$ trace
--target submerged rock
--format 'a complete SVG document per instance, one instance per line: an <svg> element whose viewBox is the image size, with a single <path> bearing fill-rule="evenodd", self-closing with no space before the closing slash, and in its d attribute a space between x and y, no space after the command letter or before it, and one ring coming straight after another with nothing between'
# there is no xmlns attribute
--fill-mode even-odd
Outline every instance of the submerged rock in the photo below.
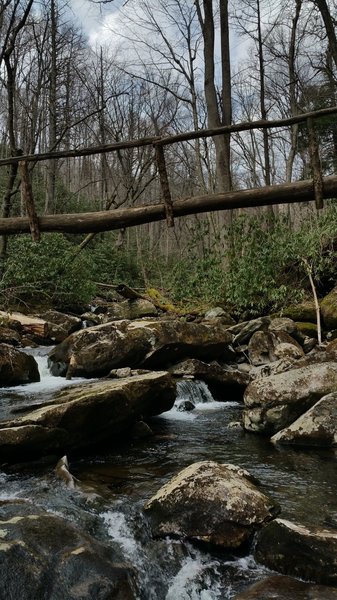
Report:
<svg viewBox="0 0 337 600"><path fill-rule="evenodd" d="M178 322L170 320L158 320L128 321L124 320L112 322L76 332L52 350L49 356L49 365L53 375L66 375L69 365L73 376L93 377L106 375L114 368L126 367L161 368L165 365L171 364L185 357L206 358L210 359L220 357L224 359L234 354L230 348L232 337L224 326Z"/></svg>
<svg viewBox="0 0 337 600"><path fill-rule="evenodd" d="M206 461L190 465L175 476L154 495L146 504L144 509L151 519L153 529L155 536L174 536L209 544L226 549L236 549L246 543L254 532L276 516L279 511L278 504L261 492L256 486L250 473L233 465Z"/></svg>
<svg viewBox="0 0 337 600"><path fill-rule="evenodd" d="M302 415L288 427L280 431L271 438L272 443L289 444L294 444L302 446L320 446L327 447L337 445L337 391L325 396L320 400L310 409Z"/></svg>
<svg viewBox="0 0 337 600"><path fill-rule="evenodd" d="M14 386L34 382L40 381L40 377L37 363L33 356L26 354L7 344L2 343L0 346L0 387Z"/></svg>
<svg viewBox="0 0 337 600"><path fill-rule="evenodd" d="M297 524L284 519L276 519L259 532L255 548L255 556L257 561L276 571L318 583L337 586L337 531L320 528L307 527L301 524Z"/></svg>
<svg viewBox="0 0 337 600"><path fill-rule="evenodd" d="M256 379L247 387L244 397L245 408L243 412L244 428L250 431L274 433L287 426L315 404L318 400L336 389L337 385L337 362L329 362L328 363L316 364L306 366L263 378Z"/></svg>
<svg viewBox="0 0 337 600"><path fill-rule="evenodd" d="M122 557L114 552L110 546L104 545L78 529L72 524L57 516L48 513L24 501L10 502L2 502L0 508L0 581L0 600L39 600L43 598L50 600L98 600L135 600L137 596L135 587L134 578L131 568L122 562Z"/></svg>
<svg viewBox="0 0 337 600"><path fill-rule="evenodd" d="M323 600L337 600L337 589L326 586L303 582L287 576L278 575L274 575L256 583L243 592L235 596L233 600Z"/></svg>
<svg viewBox="0 0 337 600"><path fill-rule="evenodd" d="M91 447L104 443L113 443L120 435L128 430L135 421L167 411L173 406L176 394L174 381L167 372L158 372L123 379L99 381L81 385L71 386L56 393L48 403L32 407L22 416L10 421L0 422L0 455L8 461L21 457L23 459L32 455L46 454L55 451L65 453L71 450Z"/></svg>

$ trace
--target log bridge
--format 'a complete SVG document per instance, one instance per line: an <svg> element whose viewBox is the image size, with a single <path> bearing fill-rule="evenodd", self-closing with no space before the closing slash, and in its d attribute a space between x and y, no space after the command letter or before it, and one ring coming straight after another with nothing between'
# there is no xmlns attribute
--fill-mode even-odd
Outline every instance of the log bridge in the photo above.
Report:
<svg viewBox="0 0 337 600"><path fill-rule="evenodd" d="M243 208L314 201L318 209L323 208L323 200L337 197L337 175L323 177L321 169L318 145L314 124L318 119L329 116L337 116L337 106L278 120L263 120L242 123L210 129L188 132L171 136L146 138L74 150L48 152L43 154L21 155L0 159L0 167L19 163L24 185L23 192L28 217L9 217L0 219L0 235L11 235L31 232L33 239L39 239L39 232L94 233L129 227L166 219L168 226L174 226L174 218L205 212ZM312 179L252 189L247 189L215 194L207 194L172 201L164 156L164 146L179 142L255 129L277 128L295 125L299 123L305 123L308 129L309 149L312 172ZM27 163L61 158L93 155L150 145L154 147L162 193L162 200L156 204L137 207L96 212L38 216L36 212L27 173Z"/></svg>

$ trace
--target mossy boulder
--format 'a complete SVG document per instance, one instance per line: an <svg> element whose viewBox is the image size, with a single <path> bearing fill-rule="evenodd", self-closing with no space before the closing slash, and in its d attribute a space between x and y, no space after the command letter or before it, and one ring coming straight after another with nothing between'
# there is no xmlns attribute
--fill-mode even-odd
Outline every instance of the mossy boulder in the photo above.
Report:
<svg viewBox="0 0 337 600"><path fill-rule="evenodd" d="M316 311L314 302L309 300L303 302L299 304L291 305L282 310L282 316L287 317L291 319L296 322L311 322L316 323Z"/></svg>
<svg viewBox="0 0 337 600"><path fill-rule="evenodd" d="M337 286L320 302L321 314L323 319L324 325L326 329L337 329Z"/></svg>
<svg viewBox="0 0 337 600"><path fill-rule="evenodd" d="M307 337L317 339L318 335L317 330L317 325L313 323L309 322L296 322L298 333L304 337Z"/></svg>

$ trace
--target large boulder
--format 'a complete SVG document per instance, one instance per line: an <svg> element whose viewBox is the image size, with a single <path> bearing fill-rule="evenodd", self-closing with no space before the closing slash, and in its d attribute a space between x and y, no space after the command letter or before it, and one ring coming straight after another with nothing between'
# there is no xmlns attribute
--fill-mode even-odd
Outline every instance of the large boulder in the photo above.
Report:
<svg viewBox="0 0 337 600"><path fill-rule="evenodd" d="M315 404L322 397L336 390L337 386L337 362L329 362L316 365L310 365L255 380L247 387L244 397L245 408L243 412L244 429L255 432L275 433L290 424Z"/></svg>
<svg viewBox="0 0 337 600"><path fill-rule="evenodd" d="M337 287L335 287L328 295L323 298L320 304L321 313L323 320L324 325L326 329L337 329Z"/></svg>
<svg viewBox="0 0 337 600"><path fill-rule="evenodd" d="M296 322L309 322L316 323L316 318L317 318L315 305L313 301L308 300L296 305L292 305L283 309L282 312L283 316L291 319Z"/></svg>
<svg viewBox="0 0 337 600"><path fill-rule="evenodd" d="M98 600L135 600L137 596L135 586L134 575L131 570L110 547L97 541L60 517L48 513L25 501L10 502L2 501L0 507L0 581L0 600L41 600L46 597L50 600Z"/></svg>
<svg viewBox="0 0 337 600"><path fill-rule="evenodd" d="M40 377L37 363L33 356L21 352L12 346L7 344L2 343L0 346L0 387L5 387L19 385L39 381Z"/></svg>
<svg viewBox="0 0 337 600"><path fill-rule="evenodd" d="M49 356L49 364L51 371L54 375L66 375L70 363L71 373L76 376L94 377L107 375L114 368L125 367L162 368L179 360L186 357L206 358L209 360L220 357L225 359L233 354L230 348L232 337L225 327L211 325L180 322L169 320L152 320L130 321L125 320L107 323L76 332L59 345L54 348Z"/></svg>
<svg viewBox="0 0 337 600"><path fill-rule="evenodd" d="M257 488L251 475L246 471L233 465L206 461L190 465L175 476L154 495L146 504L144 509L151 519L154 534L161 537L173 536L213 545L225 549L236 549L246 542L254 532L273 518L279 511L277 504Z"/></svg>
<svg viewBox="0 0 337 600"><path fill-rule="evenodd" d="M255 366L264 365L282 358L289 358L295 360L304 357L304 352L300 345L285 331L264 331L260 330L255 332L250 339L248 346L248 356L251 364Z"/></svg>
<svg viewBox="0 0 337 600"><path fill-rule="evenodd" d="M158 372L120 379L98 381L80 385L71 386L54 394L53 398L46 403L30 407L25 414L12 420L0 422L0 456L8 461L57 451L64 454L71 450L89 448L104 443L112 443L129 429L135 421L167 411L173 406L176 394L174 381L167 372Z"/></svg>
<svg viewBox="0 0 337 600"><path fill-rule="evenodd" d="M266 317L262 317L249 321L241 322L235 325L228 328L228 332L229 332L234 336L233 341L233 346L239 346L248 342L253 334L257 331L266 331L271 323L271 318L267 316Z"/></svg>
<svg viewBox="0 0 337 600"><path fill-rule="evenodd" d="M337 445L337 391L323 397L311 408L290 425L286 428L281 430L270 439L274 444L293 444L301 446L320 446L327 447Z"/></svg>
<svg viewBox="0 0 337 600"><path fill-rule="evenodd" d="M301 581L287 576L279 575L274 575L256 583L243 592L235 596L233 600L323 600L337 600L337 589L322 585L317 585L310 583Z"/></svg>
<svg viewBox="0 0 337 600"><path fill-rule="evenodd" d="M197 359L189 359L174 366L170 371L174 375L179 377L188 376L205 382L213 395L224 401L229 400L242 400L244 391L251 380L251 376L249 374L233 368L225 368L221 366L216 362L206 363Z"/></svg>
<svg viewBox="0 0 337 600"><path fill-rule="evenodd" d="M281 519L276 519L259 532L256 542L255 551L256 560L270 568L284 574L291 575L317 583L337 586L337 531L327 529L308 527Z"/></svg>

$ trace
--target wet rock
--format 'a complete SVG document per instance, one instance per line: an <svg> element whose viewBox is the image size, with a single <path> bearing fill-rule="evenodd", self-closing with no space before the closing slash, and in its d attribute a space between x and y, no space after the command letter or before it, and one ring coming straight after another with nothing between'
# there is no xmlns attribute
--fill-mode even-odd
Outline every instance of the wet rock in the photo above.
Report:
<svg viewBox="0 0 337 600"><path fill-rule="evenodd" d="M328 295L323 298L320 304L321 315L323 320L324 325L326 329L337 329L337 287L335 287Z"/></svg>
<svg viewBox="0 0 337 600"><path fill-rule="evenodd" d="M47 322L47 337L48 337L58 343L62 341L75 331L81 328L82 324L81 318L70 315L54 310L47 310L36 315Z"/></svg>
<svg viewBox="0 0 337 600"><path fill-rule="evenodd" d="M316 364L306 366L263 378L256 379L247 387L244 397L245 408L243 412L244 428L250 431L270 433L274 434L281 429L286 427L315 404L319 399L335 390L337 386L337 362L329 362L328 363Z"/></svg>
<svg viewBox="0 0 337 600"><path fill-rule="evenodd" d="M336 586L337 582L337 532L329 529L308 527L281 519L276 519L259 532L256 542L255 551L256 560L270 568L284 574L291 575L317 583Z"/></svg>
<svg viewBox="0 0 337 600"><path fill-rule="evenodd" d="M250 362L255 366L262 365L275 361L282 358L289 358L295 360L304 356L304 352L299 344L287 333L283 331L257 331L252 336L248 345L248 354Z"/></svg>
<svg viewBox="0 0 337 600"><path fill-rule="evenodd" d="M273 575L253 585L243 592L235 596L233 600L323 600L337 600L337 589L326 586L303 582L290 577L279 575Z"/></svg>
<svg viewBox="0 0 337 600"><path fill-rule="evenodd" d="M252 477L248 472L233 465L206 461L190 465L175 476L148 501L144 509L151 519L153 530L156 536L173 536L192 540L228 549L240 548L251 537L252 533L270 521L279 511L278 505L257 488Z"/></svg>
<svg viewBox="0 0 337 600"><path fill-rule="evenodd" d="M281 430L270 439L274 444L294 444L302 446L319 446L328 447L337 445L337 391L325 396L320 400L311 408L290 425L286 428Z"/></svg>
<svg viewBox="0 0 337 600"><path fill-rule="evenodd" d="M134 577L131 570L111 548L95 540L63 519L48 513L23 501L12 503L2 501L0 508L0 577L1 583L0 600L36 600L44 598L55 600L62 598L69 600L134 600L136 596Z"/></svg>
<svg viewBox="0 0 337 600"><path fill-rule="evenodd" d="M40 381L40 377L37 363L33 356L21 352L12 346L7 344L2 343L0 346L0 387L14 386L32 382Z"/></svg>
<svg viewBox="0 0 337 600"><path fill-rule="evenodd" d="M66 485L68 488L73 489L75 488L75 480L74 476L70 473L68 460L66 455L65 454L57 463L55 469L55 473L58 479L62 480Z"/></svg>
<svg viewBox="0 0 337 600"><path fill-rule="evenodd" d="M32 407L23 415L13 420L0 422L0 456L10 463L19 458L24 460L34 456L56 452L67 453L71 450L94 447L103 443L114 443L122 433L127 439L127 432L135 421L164 412L173 406L176 394L174 381L168 373L159 372L123 379L98 381L81 385L71 386L56 393L47 403Z"/></svg>
<svg viewBox="0 0 337 600"><path fill-rule="evenodd" d="M140 321L116 321L75 332L64 341L53 349L49 356L49 365L53 375L66 375L70 362L73 376L94 377L107 375L112 369L123 367L160 368L186 357L206 358L211 359L220 357L224 360L233 354L230 345L232 337L225 327L193 323L186 323L169 320L144 320Z"/></svg>
<svg viewBox="0 0 337 600"><path fill-rule="evenodd" d="M208 386L212 394L224 401L229 400L242 400L244 391L251 380L251 376L247 373L235 368L225 368L221 366L216 362L206 363L196 359L189 359L176 365L169 370L172 374L179 377L184 376L192 376L197 379L205 382Z"/></svg>

